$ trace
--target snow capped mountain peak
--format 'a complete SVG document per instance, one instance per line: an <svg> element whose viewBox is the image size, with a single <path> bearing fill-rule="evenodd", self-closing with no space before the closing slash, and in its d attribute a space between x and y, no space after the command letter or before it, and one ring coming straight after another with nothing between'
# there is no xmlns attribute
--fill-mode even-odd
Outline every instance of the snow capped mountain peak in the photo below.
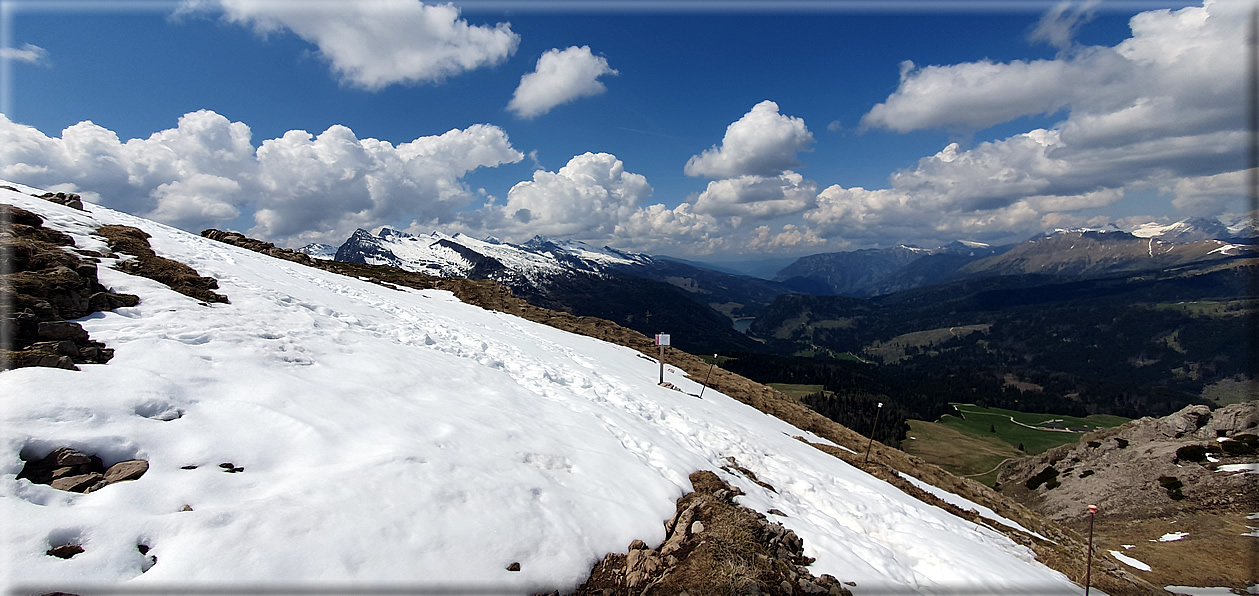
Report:
<svg viewBox="0 0 1259 596"><path fill-rule="evenodd" d="M1180 244L1207 240L1226 239L1234 236L1232 230L1218 220L1203 218L1189 218L1170 223L1148 222L1134 227L1129 233L1140 238L1153 238L1164 241Z"/></svg>
<svg viewBox="0 0 1259 596"><path fill-rule="evenodd" d="M312 243L294 250L300 253L306 254L313 258L327 260L334 260L337 251L337 247L328 244L320 243Z"/></svg>
<svg viewBox="0 0 1259 596"><path fill-rule="evenodd" d="M571 240L554 240L537 234L525 243L517 245L492 237L483 240L461 233L449 235L434 231L424 236L417 236L384 227L374 236L362 230L356 231L337 252L337 260L388 265L441 277L491 278L513 287L527 286L537 288L556 276L579 274L602 274L613 268L639 265L652 262L651 256L629 253L606 247L597 249L584 242Z"/></svg>
<svg viewBox="0 0 1259 596"><path fill-rule="evenodd" d="M383 239L394 237L399 238L412 238L413 236L404 232L387 227L382 227L376 236Z"/></svg>

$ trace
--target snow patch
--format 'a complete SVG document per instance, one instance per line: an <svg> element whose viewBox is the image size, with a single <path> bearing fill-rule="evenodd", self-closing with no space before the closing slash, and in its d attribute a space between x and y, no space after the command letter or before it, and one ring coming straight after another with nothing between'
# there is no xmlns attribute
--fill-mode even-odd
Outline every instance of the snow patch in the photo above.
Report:
<svg viewBox="0 0 1259 596"><path fill-rule="evenodd" d="M1127 565L1142 571L1150 571L1152 570L1150 566L1142 562L1114 550L1110 550L1109 553L1117 560Z"/></svg>
<svg viewBox="0 0 1259 596"><path fill-rule="evenodd" d="M1190 534L1187 532L1174 532L1170 533L1167 533L1160 537L1156 542L1164 542L1179 541ZM1151 542L1155 542L1153 539Z"/></svg>
<svg viewBox="0 0 1259 596"><path fill-rule="evenodd" d="M1139 225L1134 228L1129 232L1134 236L1141 238L1153 238L1162 236L1170 232L1186 230L1190 227L1185 219L1171 224L1162 224L1151 222Z"/></svg>
<svg viewBox="0 0 1259 596"><path fill-rule="evenodd" d="M1236 593L1230 588L1224 587L1197 587L1168 585L1163 589L1174 594L1183 594L1189 596L1232 596Z"/></svg>
<svg viewBox="0 0 1259 596"><path fill-rule="evenodd" d="M1259 462L1254 463L1247 463L1229 464L1217 467L1217 471L1230 473L1239 472L1248 474L1255 473L1259 473Z"/></svg>

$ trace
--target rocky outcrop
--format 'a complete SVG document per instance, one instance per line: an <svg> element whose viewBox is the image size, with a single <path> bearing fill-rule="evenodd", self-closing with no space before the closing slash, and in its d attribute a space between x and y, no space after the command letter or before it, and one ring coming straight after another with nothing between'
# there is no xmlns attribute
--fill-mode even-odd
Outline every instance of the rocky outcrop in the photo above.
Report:
<svg viewBox="0 0 1259 596"><path fill-rule="evenodd" d="M118 261L116 268L123 272L152 279L166 285L175 291L207 303L213 302L228 303L228 297L211 291L218 288L217 282L214 278L200 276L197 271L185 264L163 257L157 256L148 242L149 235L140 229L128 226L106 225L97 229L96 233L106 238L110 249L136 258Z"/></svg>
<svg viewBox="0 0 1259 596"><path fill-rule="evenodd" d="M47 192L40 195L31 195L81 211L85 210L81 199L80 195L76 193L55 192Z"/></svg>
<svg viewBox="0 0 1259 596"><path fill-rule="evenodd" d="M272 243L249 238L240 233L210 229L202 230L200 235L209 239L244 248L270 256L307 265L314 265L314 259L308 255L291 249L277 247Z"/></svg>
<svg viewBox="0 0 1259 596"><path fill-rule="evenodd" d="M35 460L27 461L17 478L25 478L36 484L44 484L56 489L72 492L89 493L119 482L138 479L147 471L149 466L146 460L127 460L116 463L106 468L99 457L66 447L62 447L54 450L45 457Z"/></svg>
<svg viewBox="0 0 1259 596"><path fill-rule="evenodd" d="M610 553L593 568L590 578L574 594L581 596L634 594L687 594L691 596L714 594L814 594L836 596L852 594L830 575L813 576L806 567L814 561L803 554L803 541L791 530L776 522L770 522L763 515L734 503L734 497L742 493L739 489L722 481L711 471L698 471L690 476L695 491L679 499L674 516L665 522L666 540L654 549L641 540L634 540L625 554Z"/></svg>
<svg viewBox="0 0 1259 596"><path fill-rule="evenodd" d="M139 298L133 295L113 293L99 283L96 272L99 254L81 250L72 252L75 243L67 234L44 227L41 216L11 205L0 204L0 348L0 370L34 366L39 366L78 370L76 364L108 362L114 353L101 342L91 340L87 332L77 323L67 320L80 318L92 313L138 304Z"/></svg>
<svg viewBox="0 0 1259 596"><path fill-rule="evenodd" d="M1003 469L998 478L1002 492L1058 521L1084 518L1089 504L1097 505L1109 515L1142 518L1171 515L1191 510L1228 511L1255 511L1259 500L1253 489L1253 480L1246 475L1218 471L1223 464L1256 462L1256 456L1244 446L1248 436L1259 434L1259 404L1251 402L1231 405L1213 411L1205 405L1192 405L1164 418L1142 418L1117 427L1088 433L1077 444L1060 446L1036 457L1014 461ZM1177 454L1181 449L1195 445L1202 446L1203 456L1193 462Z"/></svg>

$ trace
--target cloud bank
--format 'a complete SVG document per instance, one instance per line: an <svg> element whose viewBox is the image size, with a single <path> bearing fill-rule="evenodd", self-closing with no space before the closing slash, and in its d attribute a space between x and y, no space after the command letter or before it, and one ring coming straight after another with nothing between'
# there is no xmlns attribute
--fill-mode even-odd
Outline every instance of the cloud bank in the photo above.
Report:
<svg viewBox="0 0 1259 596"><path fill-rule="evenodd" d="M356 227L398 226L420 232L436 229L521 240L538 233L683 255L817 251L905 242L929 244L965 239L1008 243L1054 227L1109 223L1096 212L1137 196L1165 196L1184 215L1210 216L1241 209L1245 190L1245 11L1233 3L1207 2L1204 6L1143 12L1130 19L1131 37L1111 47L1077 47L1072 40L1089 8L1052 10L1030 36L1066 48L1053 59L999 63L986 60L926 67L903 64L898 88L861 118L861 128L905 132L929 128L975 132L1031 114L1062 114L1056 124L965 146L955 142L890 175L885 189L808 179L798 157L816 141L802 118L781 113L775 101L761 101L727 127L721 140L682 163L684 174L708 179L705 187L674 206L655 201L649 179L610 153L583 153L554 172L539 168L500 199L470 190L463 179L471 171L524 160L502 128L482 123L398 144L359 137L342 125L319 132L295 131L255 144L248 126L207 110L185 114L174 128L129 141L91 122L80 122L54 138L0 116L0 177L56 190L93 191L87 199L195 231L247 218L250 234L290 246L313 241L340 242ZM599 77L616 72L586 46L549 50L523 79L510 108L523 118L539 115L567 101L602 91ZM260 30L301 29L294 4L223 2L223 7ZM437 30L493 37L509 28L475 28L458 20L456 9L438 6ZM347 67L338 71L367 85L397 80L395 70L378 76ZM363 23L350 18L346 38L366 35ZM406 1L403 14L428 15L429 7ZM481 47L450 34L446 49ZM355 15L381 9L354 2ZM847 142L830 134L824 142Z"/></svg>
<svg viewBox="0 0 1259 596"><path fill-rule="evenodd" d="M1243 3L1207 2L1201 7L1141 12L1130 20L1131 37L1112 47L1073 48L1052 60L1000 63L986 61L920 68L905 63L898 89L864 116L861 126L905 132L927 128L975 131L1023 116L1066 112L1059 124L964 148L956 143L889 177L890 188L875 190L830 186L819 195L818 208L804 215L823 235L863 238L1013 237L1084 219L1073 212L1112 204L1133 193L1163 193L1183 214L1209 216L1240 209L1243 192L1235 183L1244 168L1245 26L1249 13ZM1071 13L1059 7L1045 16L1034 36L1063 46L1088 12Z"/></svg>
<svg viewBox="0 0 1259 596"><path fill-rule="evenodd" d="M121 142L115 133L88 121L64 129L60 138L50 137L31 127L17 124L0 114L0 177L34 185L86 192L86 199L193 231L224 224L252 211L251 235L291 245L315 241L341 242L356 227L371 227L407 219L436 222L453 221L457 212L478 198L460 179L474 169L522 161L523 155L512 147L503 129L481 124L395 145L378 139L358 139L350 129L337 124L316 135L298 130L253 146L249 126L206 110L185 114L175 127L144 138Z"/></svg>

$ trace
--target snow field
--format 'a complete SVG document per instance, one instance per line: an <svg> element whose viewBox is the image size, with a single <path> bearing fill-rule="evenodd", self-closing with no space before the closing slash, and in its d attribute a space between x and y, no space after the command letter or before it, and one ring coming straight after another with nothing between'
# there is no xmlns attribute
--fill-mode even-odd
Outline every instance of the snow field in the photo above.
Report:
<svg viewBox="0 0 1259 596"><path fill-rule="evenodd" d="M142 297L141 305L82 318L85 329L117 352L107 365L81 365L82 371L22 369L0 373L3 414L0 418L0 515L4 516L5 583L27 585L63 581L169 585L205 582L343 585L419 582L510 587L524 592L575 587L606 552L622 552L635 537L655 545L695 469L713 470L748 493L738 501L762 512L776 507L789 515L779 520L803 538L815 572L857 582L856 593L895 589L921 592L1080 593L1064 576L1033 561L1032 552L990 529L958 519L791 437L805 432L709 389L702 400L655 385L658 366L630 350L461 303L444 291L400 291L288 263L96 206L85 213L1 189L0 200L45 215L47 225L74 235L80 247L103 247L85 235L100 224L134 225L151 233L153 249L217 279L232 304L204 306L157 283L99 266L102 284ZM141 457L151 464L144 477L82 496L15 479L23 461L63 445L100 455L107 463ZM777 494L719 469L729 455L777 489ZM81 543L85 552L65 561L43 553L66 540ZM665 380L698 394L700 385L671 370ZM146 572L140 542L159 560ZM222 461L245 468L240 474L223 473Z"/></svg>

